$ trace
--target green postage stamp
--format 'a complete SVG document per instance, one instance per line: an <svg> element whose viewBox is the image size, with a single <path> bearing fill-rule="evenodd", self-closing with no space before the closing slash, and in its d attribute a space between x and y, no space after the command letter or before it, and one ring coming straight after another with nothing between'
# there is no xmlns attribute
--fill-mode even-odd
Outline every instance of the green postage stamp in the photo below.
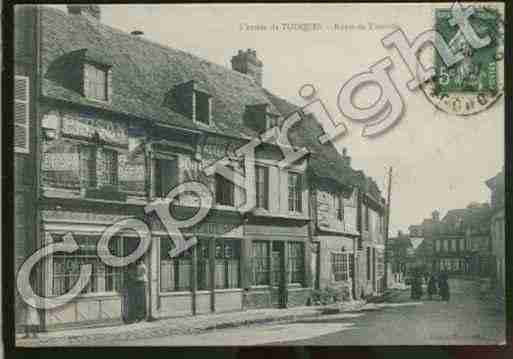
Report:
<svg viewBox="0 0 513 359"><path fill-rule="evenodd" d="M435 77L422 88L429 100L439 109L445 112L458 115L468 115L478 113L492 105L503 94L503 85L500 79L503 73L504 41L504 25L501 13L495 8L483 6L474 8L474 13L469 17L469 21L474 31L479 38L489 37L491 41L486 46L479 48L473 48L467 40L460 27L451 25L450 21L453 17L451 8L435 9L435 29L449 46L454 54L459 53L463 55L463 59L452 66L447 66L434 49L433 60L435 71Z"/></svg>

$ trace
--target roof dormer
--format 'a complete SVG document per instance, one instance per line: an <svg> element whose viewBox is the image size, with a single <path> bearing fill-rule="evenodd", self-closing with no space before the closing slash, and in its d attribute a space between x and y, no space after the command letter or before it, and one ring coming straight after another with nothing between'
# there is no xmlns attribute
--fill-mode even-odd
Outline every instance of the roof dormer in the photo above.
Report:
<svg viewBox="0 0 513 359"><path fill-rule="evenodd" d="M45 76L59 83L63 86L79 93L86 98L94 101L107 102L111 102L112 96L112 62L110 56L95 49L84 48L67 53L53 62Z"/></svg>
<svg viewBox="0 0 513 359"><path fill-rule="evenodd" d="M266 103L261 103L263 104L246 105L244 116L244 121L245 125L254 130L260 133L265 131L278 125L280 115L275 113L271 111L271 106Z"/></svg>
<svg viewBox="0 0 513 359"><path fill-rule="evenodd" d="M213 99L208 90L196 81L192 80L187 82L177 85L170 91L166 97L165 102L168 107L192 120L193 122L202 124L207 126L211 124L213 112Z"/></svg>

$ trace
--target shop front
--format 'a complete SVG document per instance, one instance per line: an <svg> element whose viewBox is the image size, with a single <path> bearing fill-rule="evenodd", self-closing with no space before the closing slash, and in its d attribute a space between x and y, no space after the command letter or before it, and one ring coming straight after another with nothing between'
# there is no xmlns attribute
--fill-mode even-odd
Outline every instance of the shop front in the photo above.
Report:
<svg viewBox="0 0 513 359"><path fill-rule="evenodd" d="M156 293L152 299L152 314L155 318L174 317L220 312L243 310L242 268L243 256L243 231L238 213L232 212L223 214L215 213L211 214L203 221L189 229L184 229L184 234L188 241L194 236L198 243L175 257L171 257L169 253L173 246L173 241L166 233L160 230L153 231L152 264L152 277L156 279L152 283L152 293Z"/></svg>
<svg viewBox="0 0 513 359"><path fill-rule="evenodd" d="M97 245L104 231L111 225L127 216L112 213L98 214L89 211L63 210L42 210L41 215L42 219L41 234L43 247L59 243L67 239L72 239L78 244L79 249L71 253L57 252L48 255L41 261L42 281L42 294L46 297L54 297L66 294L74 287L79 279L81 266L91 265L91 275L87 284L78 296L64 305L53 309L45 310L42 315L43 326L47 329L56 329L63 326L86 325L121 323L123 318L123 311L124 297L127 286L127 268L109 266L102 262L97 253ZM133 251L137 247L139 240L135 232L125 231L120 231L109 241L109 251L116 256L125 256Z"/></svg>
<svg viewBox="0 0 513 359"><path fill-rule="evenodd" d="M351 237L338 235L319 235L315 238L320 242L320 266L319 277L320 289L331 288L340 293L341 300L350 300L355 298L355 260L357 256L357 252L355 251L356 239Z"/></svg>
<svg viewBox="0 0 513 359"><path fill-rule="evenodd" d="M283 219L282 222L269 220L270 224L261 224L257 222L244 224L243 282L244 294L244 308L264 308L268 307L283 308L303 305L307 304L312 289L311 272L311 249L306 221L301 221Z"/></svg>

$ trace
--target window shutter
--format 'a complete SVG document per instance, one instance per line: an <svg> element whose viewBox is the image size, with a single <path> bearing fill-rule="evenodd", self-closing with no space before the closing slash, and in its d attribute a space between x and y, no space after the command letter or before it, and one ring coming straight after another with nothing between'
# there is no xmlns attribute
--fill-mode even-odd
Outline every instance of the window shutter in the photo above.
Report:
<svg viewBox="0 0 513 359"><path fill-rule="evenodd" d="M14 146L15 152L24 153L29 153L29 78L24 76L15 76L15 88L14 129Z"/></svg>

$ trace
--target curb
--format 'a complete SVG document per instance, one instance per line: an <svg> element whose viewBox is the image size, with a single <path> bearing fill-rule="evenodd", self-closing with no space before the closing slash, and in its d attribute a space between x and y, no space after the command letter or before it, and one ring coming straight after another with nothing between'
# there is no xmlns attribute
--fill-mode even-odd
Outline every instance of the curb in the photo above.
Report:
<svg viewBox="0 0 513 359"><path fill-rule="evenodd" d="M16 345L21 347L56 346L87 346L93 344L97 346L101 346L107 343L154 338L176 335L186 335L203 333L213 330L234 328L258 324L279 323L285 323L307 318L317 317L327 315L322 312L327 307L311 307L304 313L290 314L274 316L270 315L258 318L241 319L220 321L214 324L208 323L203 323L193 324L189 326L164 326L136 328L122 332L110 334L102 333L96 333L90 334L84 333L80 333L49 338L42 338L34 340L22 340ZM331 309L338 309L337 313L340 313L357 310L365 305L365 301L351 306L334 308Z"/></svg>

